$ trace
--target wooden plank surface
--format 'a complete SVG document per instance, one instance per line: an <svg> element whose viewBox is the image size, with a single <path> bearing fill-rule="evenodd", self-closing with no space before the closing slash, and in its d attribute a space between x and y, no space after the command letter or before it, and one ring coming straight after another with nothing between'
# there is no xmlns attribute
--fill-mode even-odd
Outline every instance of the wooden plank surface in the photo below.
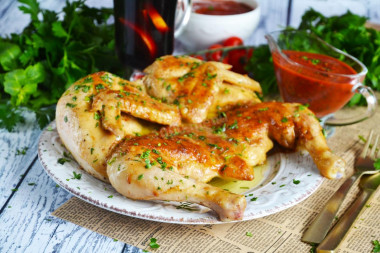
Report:
<svg viewBox="0 0 380 253"><path fill-rule="evenodd" d="M37 160L34 164L17 191L9 202L8 205L0 215L1 224L0 237L0 252L81 252L123 252L136 252L137 248L125 245L124 243L116 242L112 239L98 234L89 230L51 216L52 212L73 196L56 185L44 171L40 163Z"/></svg>
<svg viewBox="0 0 380 253"><path fill-rule="evenodd" d="M245 44L251 45L255 45L266 44L265 34L272 31L279 30L286 26L287 15L288 11L289 0L257 0L258 3L261 9L261 16L259 26Z"/></svg>
<svg viewBox="0 0 380 253"><path fill-rule="evenodd" d="M16 132L9 133L7 130L3 129L0 130L0 193L0 210L4 209L9 198L16 193L17 186L23 179L30 165L35 161L37 156L36 141L40 133L39 128L32 122L28 122L28 124L18 128Z"/></svg>

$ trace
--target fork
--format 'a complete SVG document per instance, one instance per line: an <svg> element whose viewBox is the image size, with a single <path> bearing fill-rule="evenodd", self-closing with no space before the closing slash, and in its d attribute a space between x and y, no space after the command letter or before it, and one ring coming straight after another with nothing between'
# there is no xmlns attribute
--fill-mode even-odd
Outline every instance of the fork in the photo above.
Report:
<svg viewBox="0 0 380 253"><path fill-rule="evenodd" d="M347 194L354 183L364 174L374 174L378 172L374 167L374 162L376 157L380 157L380 152L377 146L379 141L379 137L377 134L373 145L371 145L373 137L373 130L371 130L369 134L368 138L360 156L356 158L354 166L355 170L353 175L345 181L335 193L328 201L325 206L304 234L301 240L308 243L314 243L318 244L322 242L330 228L335 219L337 213ZM375 156L376 150L377 154Z"/></svg>

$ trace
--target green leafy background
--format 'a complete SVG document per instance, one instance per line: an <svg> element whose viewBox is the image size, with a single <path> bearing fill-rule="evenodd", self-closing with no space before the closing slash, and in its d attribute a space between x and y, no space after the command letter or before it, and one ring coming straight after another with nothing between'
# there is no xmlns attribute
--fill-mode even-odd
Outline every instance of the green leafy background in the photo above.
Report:
<svg viewBox="0 0 380 253"><path fill-rule="evenodd" d="M28 110L34 112L41 127L54 117L54 106L48 107L55 104L61 95L73 82L86 75L101 70L109 71L118 74L122 74L123 69L116 56L114 42L114 25L106 23L113 13L112 9L101 9L91 8L85 5L84 1L67 2L62 11L63 19L58 18L59 13L53 11L41 9L37 0L19 0L19 9L24 13L30 15L31 21L21 34L13 34L9 37L0 39L0 126L12 130L16 124L23 121L22 112Z"/></svg>

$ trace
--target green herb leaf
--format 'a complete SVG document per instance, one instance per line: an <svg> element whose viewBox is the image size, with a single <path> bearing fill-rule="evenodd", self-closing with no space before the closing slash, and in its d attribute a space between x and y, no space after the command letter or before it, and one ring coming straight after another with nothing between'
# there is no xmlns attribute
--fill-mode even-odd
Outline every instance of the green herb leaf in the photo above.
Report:
<svg viewBox="0 0 380 253"><path fill-rule="evenodd" d="M74 178L72 179L75 179L80 180L82 175L81 173L76 173L74 170L73 173Z"/></svg>
<svg viewBox="0 0 380 253"><path fill-rule="evenodd" d="M15 44L3 41L0 40L0 64L2 68L6 71L9 71L18 67L18 64L17 60L20 55L21 55L21 50L19 46Z"/></svg>
<svg viewBox="0 0 380 253"><path fill-rule="evenodd" d="M374 247L373 246L372 252L375 253L379 253L380 251L380 244L378 240L373 240L372 243Z"/></svg>
<svg viewBox="0 0 380 253"><path fill-rule="evenodd" d="M374 162L374 166L376 170L380 170L380 158L378 159Z"/></svg>
<svg viewBox="0 0 380 253"><path fill-rule="evenodd" d="M149 246L153 249L157 249L161 246L158 244L157 245L157 240L155 238L151 238L150 241Z"/></svg>

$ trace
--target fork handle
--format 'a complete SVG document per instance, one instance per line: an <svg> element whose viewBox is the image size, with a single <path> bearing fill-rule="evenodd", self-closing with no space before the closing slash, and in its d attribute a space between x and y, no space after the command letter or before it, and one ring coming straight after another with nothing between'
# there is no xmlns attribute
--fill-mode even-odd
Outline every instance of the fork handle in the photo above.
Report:
<svg viewBox="0 0 380 253"><path fill-rule="evenodd" d="M362 173L355 173L343 183L340 187L328 201L322 210L313 222L306 231L302 237L302 241L309 243L315 243L319 244L324 239L328 232L335 219L337 213L347 194L352 186L360 177Z"/></svg>
<svg viewBox="0 0 380 253"><path fill-rule="evenodd" d="M333 253L337 248L340 243L344 238L354 222L359 215L363 210L363 208L368 201L372 196L375 190L371 189L364 189L359 196L342 217L327 236L317 248L317 253Z"/></svg>

